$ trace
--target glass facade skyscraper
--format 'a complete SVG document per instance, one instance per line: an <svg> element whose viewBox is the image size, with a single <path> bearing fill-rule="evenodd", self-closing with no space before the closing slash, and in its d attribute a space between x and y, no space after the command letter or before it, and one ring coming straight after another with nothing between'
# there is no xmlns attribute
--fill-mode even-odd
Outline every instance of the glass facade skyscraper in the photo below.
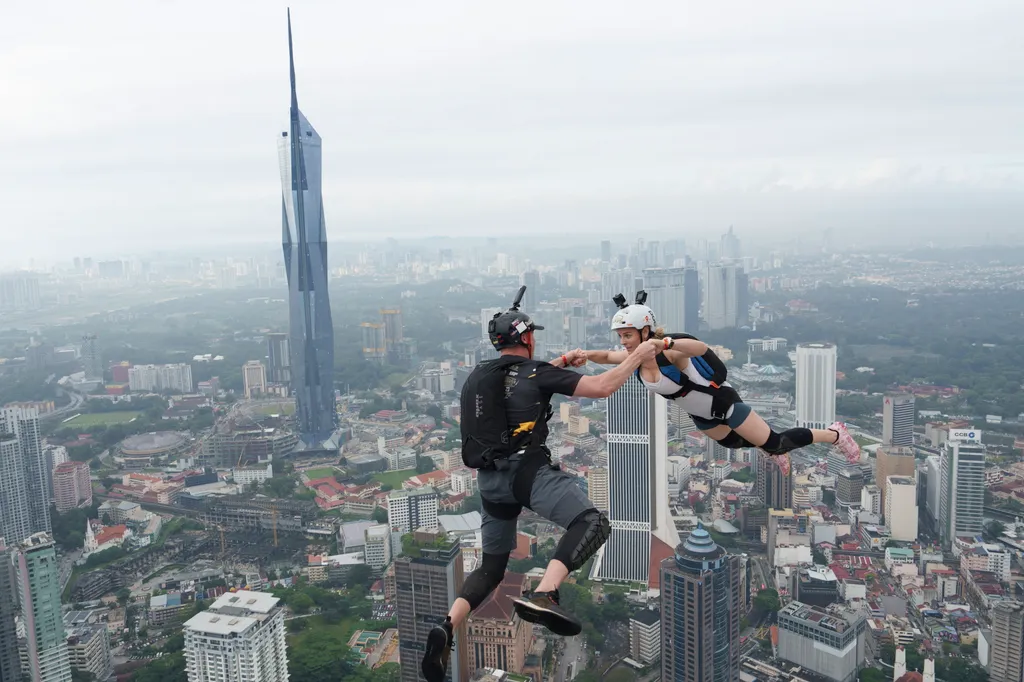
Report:
<svg viewBox="0 0 1024 682"><path fill-rule="evenodd" d="M289 131L282 133L278 146L282 184L283 250L289 294L291 384L296 400L296 417L299 433L299 450L336 449L335 434L337 422L334 392L334 334L328 291L327 241L322 196L322 161L321 138L298 108L289 12L288 25L291 99Z"/></svg>

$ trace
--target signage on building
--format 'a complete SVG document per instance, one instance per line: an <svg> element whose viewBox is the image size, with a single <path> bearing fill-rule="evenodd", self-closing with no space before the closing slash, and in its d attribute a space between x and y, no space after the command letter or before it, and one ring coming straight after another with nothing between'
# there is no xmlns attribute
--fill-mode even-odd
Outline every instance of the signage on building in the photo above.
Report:
<svg viewBox="0 0 1024 682"><path fill-rule="evenodd" d="M954 442L962 442L981 443L981 432L973 429L949 429L949 441Z"/></svg>

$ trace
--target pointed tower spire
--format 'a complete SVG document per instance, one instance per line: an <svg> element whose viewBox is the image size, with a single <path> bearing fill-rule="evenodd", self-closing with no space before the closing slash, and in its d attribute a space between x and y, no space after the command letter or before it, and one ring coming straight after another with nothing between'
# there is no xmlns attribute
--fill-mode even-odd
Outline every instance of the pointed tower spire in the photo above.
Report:
<svg viewBox="0 0 1024 682"><path fill-rule="evenodd" d="M295 68L294 63L293 52L292 33L290 17L290 7L287 10L288 36L289 57L290 77L291 101L290 115L292 121L298 121L298 111Z"/></svg>

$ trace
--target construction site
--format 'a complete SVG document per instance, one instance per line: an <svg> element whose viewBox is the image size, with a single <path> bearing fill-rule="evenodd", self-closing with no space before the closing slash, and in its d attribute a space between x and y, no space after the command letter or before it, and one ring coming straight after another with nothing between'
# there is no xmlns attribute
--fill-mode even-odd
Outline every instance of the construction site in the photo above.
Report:
<svg viewBox="0 0 1024 682"><path fill-rule="evenodd" d="M303 566L306 553L331 545L336 533L336 526L330 520L318 520L318 508L312 501L268 498L263 496L231 496L211 500L204 505L199 518L209 529L217 534L217 545L221 558L231 558L263 565L287 563Z"/></svg>
<svg viewBox="0 0 1024 682"><path fill-rule="evenodd" d="M249 466L270 461L275 458L282 458L292 452L298 442L298 437L291 427L291 420L286 414L287 400L278 411L274 411L280 403L271 401L249 401L233 405L230 412L217 422L212 433L205 438L198 457L202 465L224 468Z"/></svg>

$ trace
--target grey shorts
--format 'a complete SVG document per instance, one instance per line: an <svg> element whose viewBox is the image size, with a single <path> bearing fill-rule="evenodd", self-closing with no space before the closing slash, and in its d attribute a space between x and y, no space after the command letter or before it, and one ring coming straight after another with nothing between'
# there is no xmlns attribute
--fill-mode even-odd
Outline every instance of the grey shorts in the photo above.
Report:
<svg viewBox="0 0 1024 682"><path fill-rule="evenodd" d="M595 508L593 504L576 481L576 477L561 470L558 465L547 463L538 469L531 488L529 508L540 516L564 529L582 513ZM513 482L523 460L524 454L516 453L508 459L495 462L496 469L483 469L479 471L477 481L482 500L512 509L519 504L513 493ZM485 506L481 511L482 521L482 549L485 554L507 554L516 548L517 518L500 518L489 512Z"/></svg>

